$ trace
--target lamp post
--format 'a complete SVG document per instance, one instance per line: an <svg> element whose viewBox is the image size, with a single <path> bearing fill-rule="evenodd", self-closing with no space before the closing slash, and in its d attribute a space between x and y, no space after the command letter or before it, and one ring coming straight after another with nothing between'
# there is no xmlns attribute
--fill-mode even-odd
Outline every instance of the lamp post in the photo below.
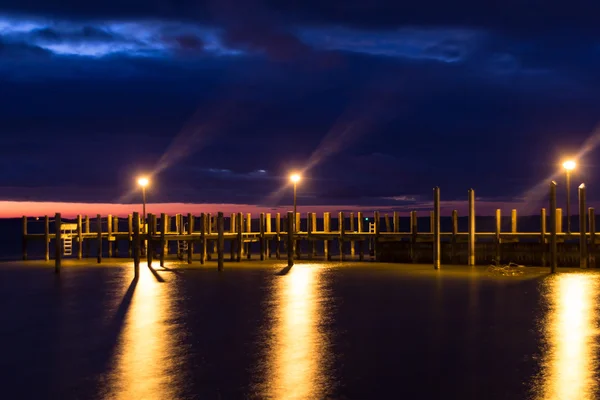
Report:
<svg viewBox="0 0 600 400"><path fill-rule="evenodd" d="M576 166L575 161L571 160L566 160L562 165L565 170L566 174L566 194L567 198L566 204L567 226L567 233L571 233L570 205L570 184L571 172Z"/></svg>
<svg viewBox="0 0 600 400"><path fill-rule="evenodd" d="M294 234L296 231L296 226L297 204L297 185L301 178L300 174L295 173L291 175L290 174L290 179L293 184L293 211L294 215L293 230Z"/></svg>
<svg viewBox="0 0 600 400"><path fill-rule="evenodd" d="M143 215L142 219L144 227L144 229L143 233L147 233L146 214L146 188L149 183L149 182L148 178L144 177L140 177L137 182L140 187L141 185L142 191L142 206L143 210L142 215Z"/></svg>

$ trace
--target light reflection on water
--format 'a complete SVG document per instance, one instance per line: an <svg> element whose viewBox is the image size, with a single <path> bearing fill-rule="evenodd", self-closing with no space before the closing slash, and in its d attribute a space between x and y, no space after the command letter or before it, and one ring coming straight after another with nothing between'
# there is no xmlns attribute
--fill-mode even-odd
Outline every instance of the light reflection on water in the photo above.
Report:
<svg viewBox="0 0 600 400"><path fill-rule="evenodd" d="M318 265L298 265L293 267L287 275L278 278L275 284L272 317L274 322L266 348L265 360L267 367L265 381L261 386L262 397L273 399L316 399L325 397L327 388L326 382L332 376L326 371L329 363L328 340L322 326L325 316L323 301L324 297L322 280L323 268Z"/></svg>
<svg viewBox="0 0 600 400"><path fill-rule="evenodd" d="M175 364L180 357L176 348L172 345L170 325L167 319L171 308L168 286L158 281L149 269L141 266L139 279L133 281L129 289L133 291L131 302L128 306L124 328L116 348L115 361L116 366L108 380L112 380L107 398L122 399L160 399L177 398L176 387L172 381L170 372L174 370Z"/></svg>
<svg viewBox="0 0 600 400"><path fill-rule="evenodd" d="M549 304L549 310L543 323L543 331L545 338L545 346L541 366L542 370L536 385L536 391L539 399L594 399L599 388L594 375L597 369L598 333L597 303L598 299L598 276L590 274L558 274L548 281L545 295Z"/></svg>

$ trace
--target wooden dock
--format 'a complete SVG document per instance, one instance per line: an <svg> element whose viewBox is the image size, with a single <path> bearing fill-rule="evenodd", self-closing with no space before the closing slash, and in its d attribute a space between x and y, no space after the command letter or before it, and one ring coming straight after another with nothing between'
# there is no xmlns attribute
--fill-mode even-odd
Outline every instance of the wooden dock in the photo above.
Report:
<svg viewBox="0 0 600 400"><path fill-rule="evenodd" d="M595 267L598 239L595 232L595 216L593 208L585 209L585 187L580 188L580 220L585 232L562 232L562 210L556 207L556 189L551 183L550 216L544 208L540 212L540 230L536 232L517 232L517 210L512 210L510 217L510 230L503 232L501 210L496 211L496 230L491 232L476 232L474 190L469 190L469 211L466 231L459 231L459 218L456 209L451 213L451 231L440 232L440 189L435 187L433 210L420 218L414 210L405 218L397 212L382 215L376 210L371 217L361 213L338 213L336 219L327 211L319 219L316 213L309 213L302 217L300 213L289 212L283 217L279 214L261 213L256 219L250 214L237 213L227 216L223 214L177 215L173 216L148 214L147 221L142 221L138 213L129 214L126 221L113 216L79 216L74 220L64 220L58 212L52 219L45 215L43 222L43 232L30 233L29 226L34 219L23 216L23 260L29 259L28 249L33 241L45 243L44 258L48 261L53 256L57 273L63 257L84 258L95 257L100 264L104 257L131 257L138 269L141 257L145 257L150 266L156 259L162 266L170 253L189 263L216 260L218 269L223 270L225 260L236 262L254 257L260 260L286 257L290 267L295 259L349 260L423 263L431 261L436 269L442 264L489 264L492 260L511 261L529 265L548 266L555 271L557 266ZM429 219L429 230L419 230L419 218ZM401 231L401 221L409 218L409 231Z"/></svg>

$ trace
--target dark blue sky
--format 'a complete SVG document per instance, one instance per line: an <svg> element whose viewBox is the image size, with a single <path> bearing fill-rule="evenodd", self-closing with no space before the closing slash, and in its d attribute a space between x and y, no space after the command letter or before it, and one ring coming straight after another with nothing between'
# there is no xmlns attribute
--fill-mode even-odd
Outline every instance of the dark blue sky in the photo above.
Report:
<svg viewBox="0 0 600 400"><path fill-rule="evenodd" d="M578 153L595 130L600 102L600 6L593 2L506 1L502 2L466 1L325 1L114 1L99 2L20 0L0 2L0 191L2 199L89 202L134 201L128 190L139 172L155 170L153 200L163 202L218 202L273 205L290 201L289 190L282 190L288 170L307 168L301 194L303 204L394 205L430 197L432 186L441 185L444 199L464 199L470 186L485 200L522 201L526 193L552 175L563 156ZM586 180L593 187L598 177L594 148L580 162L575 181Z"/></svg>

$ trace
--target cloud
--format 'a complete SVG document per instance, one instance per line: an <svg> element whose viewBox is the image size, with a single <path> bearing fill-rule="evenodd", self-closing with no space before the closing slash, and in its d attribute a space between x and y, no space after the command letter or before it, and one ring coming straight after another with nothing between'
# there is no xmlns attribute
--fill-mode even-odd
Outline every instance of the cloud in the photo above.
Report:
<svg viewBox="0 0 600 400"><path fill-rule="evenodd" d="M435 28L431 29L408 27L387 31L374 31L339 28L310 28L300 30L299 35L305 42L317 48L362 53L371 55L416 60L435 61L447 63L463 62L481 41L484 33L472 30L452 28L445 29Z"/></svg>

